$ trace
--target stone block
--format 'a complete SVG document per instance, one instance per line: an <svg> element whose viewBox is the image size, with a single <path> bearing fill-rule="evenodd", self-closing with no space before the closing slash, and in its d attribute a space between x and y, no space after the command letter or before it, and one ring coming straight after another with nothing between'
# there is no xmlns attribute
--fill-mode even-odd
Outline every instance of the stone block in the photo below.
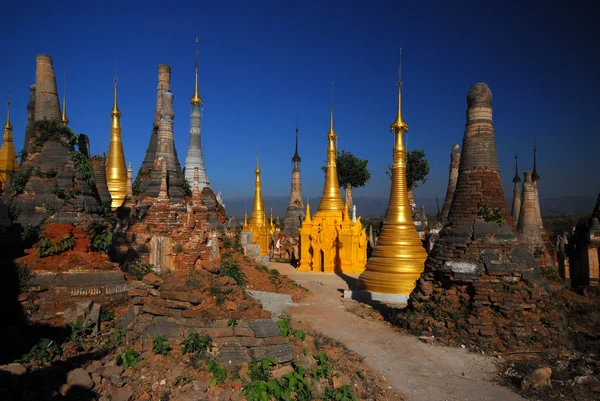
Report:
<svg viewBox="0 0 600 401"><path fill-rule="evenodd" d="M258 338L273 337L277 337L282 335L277 324L273 320L267 319L261 320L254 320L249 322L250 327L253 331L255 336Z"/></svg>
<svg viewBox="0 0 600 401"><path fill-rule="evenodd" d="M160 290L160 297L164 299L168 299L176 301L187 302L194 304L198 304L202 303L203 299L202 295L186 292L170 291Z"/></svg>
<svg viewBox="0 0 600 401"><path fill-rule="evenodd" d="M456 279L463 280L475 280L479 279L482 270L482 266L480 263L464 261L459 261L451 260L444 263L444 267L448 269L453 272Z"/></svg>
<svg viewBox="0 0 600 401"><path fill-rule="evenodd" d="M293 347L291 343L277 345L261 346L250 348L248 351L251 357L255 359L270 358L276 359L280 363L290 362L294 358Z"/></svg>
<svg viewBox="0 0 600 401"><path fill-rule="evenodd" d="M182 327L178 324L173 322L157 321L151 321L146 325L141 334L147 338L154 338L158 336L165 336L170 339L174 339L182 337L183 332Z"/></svg>
<svg viewBox="0 0 600 401"><path fill-rule="evenodd" d="M234 335L233 328L231 327L228 327L224 328L206 328L205 330L208 335L214 338L227 337L233 337Z"/></svg>
<svg viewBox="0 0 600 401"><path fill-rule="evenodd" d="M219 348L218 353L216 357L218 361L222 364L226 366L238 367L247 364L250 360L247 349L243 347L235 346L223 346Z"/></svg>

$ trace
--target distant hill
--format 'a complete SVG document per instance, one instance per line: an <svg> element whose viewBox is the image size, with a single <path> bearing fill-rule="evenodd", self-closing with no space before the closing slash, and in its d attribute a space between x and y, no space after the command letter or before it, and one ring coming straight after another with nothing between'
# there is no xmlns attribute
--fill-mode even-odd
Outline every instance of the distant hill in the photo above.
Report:
<svg viewBox="0 0 600 401"><path fill-rule="evenodd" d="M576 196L570 197L566 197L540 199L540 206L543 215L584 215L592 213L597 198L589 196ZM357 207L357 214L364 217L377 216L384 216L388 203L388 198L366 197L355 197L354 202ZM250 215L253 207L253 196L237 198L224 198L227 214L235 216L239 218L243 217L245 205ZM284 217L289 201L289 196L268 196L264 195L262 199L268 215L271 208L274 216ZM435 215L437 211L435 198L416 198L415 201L419 207L424 206L428 215ZM314 213L318 207L320 198L310 198L311 212ZM510 209L512 203L512 199L506 199ZM440 198L440 209L444 201Z"/></svg>

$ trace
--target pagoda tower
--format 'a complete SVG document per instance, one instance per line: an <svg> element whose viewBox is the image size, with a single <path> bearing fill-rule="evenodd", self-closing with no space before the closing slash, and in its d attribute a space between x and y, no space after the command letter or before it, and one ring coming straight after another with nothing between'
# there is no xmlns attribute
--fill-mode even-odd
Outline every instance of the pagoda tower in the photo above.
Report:
<svg viewBox="0 0 600 401"><path fill-rule="evenodd" d="M41 54L36 55L36 76L35 99L35 115L34 113L35 122L46 119L50 121L62 121L62 117L60 109L60 103L57 90L56 81L53 68L52 59L49 55Z"/></svg>
<svg viewBox="0 0 600 401"><path fill-rule="evenodd" d="M198 92L198 52L196 52L195 75L195 87L194 94L190 101L192 107L190 135L188 149L184 167L184 174L185 178L192 186L197 183L200 193L205 187L209 187L209 181L207 176L202 152L201 139L201 114L202 100ZM195 169L198 169L197 182L195 176ZM196 37L196 42L199 40Z"/></svg>
<svg viewBox="0 0 600 401"><path fill-rule="evenodd" d="M29 100L26 107L27 109L27 120L24 138L23 150L27 150L31 134L34 129L35 115L36 86L35 84L34 84L29 86L30 95ZM22 164L23 160L20 161Z"/></svg>
<svg viewBox="0 0 600 401"><path fill-rule="evenodd" d="M537 216L537 209L535 201L535 190L532 178L533 173L527 170L524 174L525 179L523 183L523 188L522 193L523 201L520 208L520 213L517 226L517 234L521 243L526 244L533 253L537 247L544 248L544 240L539 230L539 224Z"/></svg>
<svg viewBox="0 0 600 401"><path fill-rule="evenodd" d="M323 194L317 211L311 220L309 205L300 232L300 263L297 271L308 271L330 273L339 272L351 274L359 274L363 272L366 261L367 240L366 231L363 227L359 217L356 222L352 221L347 209L342 202L337 174L336 157L337 153L336 144L337 135L334 130L333 119L333 101L330 110L330 127L327 137L328 144L327 153L327 166Z"/></svg>
<svg viewBox="0 0 600 401"><path fill-rule="evenodd" d="M10 120L10 100L7 101L7 116L6 123L4 126L3 142L0 148L0 193L4 192L5 185L9 177L8 176L13 174L18 170L19 166L17 159L16 151L13 142L12 132L13 130Z"/></svg>
<svg viewBox="0 0 600 401"><path fill-rule="evenodd" d="M452 201L456 187L456 184L458 176L458 172L460 161L460 148L458 144L455 144L452 149L450 156L451 157L451 161L449 169L449 177L447 190L445 199L440 216L440 221L444 224L448 216L448 214Z"/></svg>
<svg viewBox="0 0 600 401"><path fill-rule="evenodd" d="M467 94L466 126L463 138L462 151L456 188L448 217L451 222L442 229L436 242L425 263L425 268L410 296L407 309L410 313L408 324L420 324L423 330L431 329L436 336L451 335L469 336L475 340L497 338L502 342L522 342L533 332L538 331L541 335L548 335L547 330L541 322L539 311L543 311L546 293L539 265L526 246L520 244L513 230L513 221L503 193L496 149L495 133L492 118L492 92L485 83L475 83ZM452 326L439 325L433 316L441 316L453 321ZM523 331L524 324L531 328Z"/></svg>
<svg viewBox="0 0 600 401"><path fill-rule="evenodd" d="M298 153L298 123L296 129L296 133L295 152L292 158L293 167L292 170L292 182L291 186L290 199L284 220L284 234L295 236L299 234L299 228L301 227L304 216L304 207L302 199L300 175L300 165L301 159Z"/></svg>
<svg viewBox="0 0 600 401"><path fill-rule="evenodd" d="M250 220L247 222L247 214L245 213L243 232L252 232L252 243L258 245L260 249L260 256L267 256L269 252L269 236L273 225L268 222L263 202L261 186L261 171L259 165L258 151L256 157L255 182L254 204Z"/></svg>
<svg viewBox="0 0 600 401"><path fill-rule="evenodd" d="M540 206L539 193L539 183L540 177L537 171L537 150L536 143L534 137L533 160L533 164L532 179L534 190L534 201L536 210L536 218L538 223L538 227L543 231L543 225Z"/></svg>
<svg viewBox="0 0 600 401"><path fill-rule="evenodd" d="M518 226L519 218L521 210L521 196L520 185L521 179L518 172L518 158L515 154L515 175L512 181L514 184L513 194L512 213L512 217L515 228Z"/></svg>
<svg viewBox="0 0 600 401"><path fill-rule="evenodd" d="M390 131L396 136L393 151L392 182L386 216L380 235L366 266L366 270L359 278L358 282L359 288L373 293L396 294L405 302L423 270L427 255L412 218L411 208L409 202L406 184L406 150L403 140L403 134L409 129L402 116L402 95L401 88L402 82L399 77L398 84L398 106L396 118L390 127Z"/></svg>
<svg viewBox="0 0 600 401"><path fill-rule="evenodd" d="M107 185L111 198L111 208L114 210L122 205L127 194L127 172L122 142L120 118L122 113L118 110L117 99L117 79L115 76L114 81L114 98L113 107L110 113L112 119L111 128L111 136L108 153L106 161L106 177Z"/></svg>

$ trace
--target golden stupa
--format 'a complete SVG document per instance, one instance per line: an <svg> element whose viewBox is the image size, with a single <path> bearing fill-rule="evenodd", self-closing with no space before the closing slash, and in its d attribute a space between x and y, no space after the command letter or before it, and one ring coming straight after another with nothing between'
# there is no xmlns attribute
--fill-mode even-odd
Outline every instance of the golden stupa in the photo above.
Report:
<svg viewBox="0 0 600 401"><path fill-rule="evenodd" d="M268 222L264 208L261 187L261 179L260 175L261 171L259 167L258 153L257 152L256 161L254 206L249 223L247 220L247 213L245 213L243 232L252 232L252 243L258 245L259 245L260 250L259 256L267 256L269 253L269 236L272 231L272 225Z"/></svg>
<svg viewBox="0 0 600 401"><path fill-rule="evenodd" d="M0 190L4 193L5 184L7 180L7 176L13 174L18 170L19 164L18 164L16 151L13 142L12 131L13 129L10 123L10 99L7 103L7 119L4 128L3 142L0 148Z"/></svg>
<svg viewBox="0 0 600 401"><path fill-rule="evenodd" d="M351 274L359 274L365 270L367 244L366 231L362 227L360 216L354 223L341 199L336 162L337 151L335 143L337 137L333 125L333 105L330 111L330 129L327 135L328 144L327 159L327 167L323 194L317 211L311 220L310 213L310 206L307 202L305 219L300 230L300 256L298 271L308 271L329 273L340 272Z"/></svg>
<svg viewBox="0 0 600 401"><path fill-rule="evenodd" d="M121 115L117 105L117 80L115 76L114 83L114 104L110 114L112 118L111 129L111 136L108 154L106 161L106 176L107 186L112 200L111 207L114 211L123 204L127 193L127 171L122 143L120 119Z"/></svg>
<svg viewBox="0 0 600 401"><path fill-rule="evenodd" d="M68 126L69 122L70 122L68 118L67 117L67 113L66 108L67 110L66 103L66 74L65 72L64 81L63 106L61 118L62 121L65 126Z"/></svg>
<svg viewBox="0 0 600 401"><path fill-rule="evenodd" d="M390 294L409 295L415 287L416 281L424 269L424 263L427 258L427 254L418 235L412 219L406 184L406 151L403 141L403 134L409 129L402 117L401 98L402 100L401 87L402 82L399 78L398 85L398 109L396 118L389 129L395 134L395 143L393 151L392 183L389 202L383 227L371 256L367 263L365 272L360 275L358 282L359 288L370 292Z"/></svg>

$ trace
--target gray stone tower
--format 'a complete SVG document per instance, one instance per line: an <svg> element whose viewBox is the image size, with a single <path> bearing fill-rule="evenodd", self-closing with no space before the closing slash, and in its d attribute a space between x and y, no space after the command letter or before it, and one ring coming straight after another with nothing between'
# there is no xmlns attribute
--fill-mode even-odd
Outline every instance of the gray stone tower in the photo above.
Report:
<svg viewBox="0 0 600 401"><path fill-rule="evenodd" d="M298 124L296 130L296 136L295 153L292 159L293 166L292 173L292 182L290 196L290 202L289 202L284 221L284 233L291 235L299 235L298 229L301 227L304 216L304 206L302 200L300 173L300 165L301 159L298 153Z"/></svg>
<svg viewBox="0 0 600 401"><path fill-rule="evenodd" d="M29 86L30 93L30 97L27 106L27 120L24 141L23 149L26 150L28 146L31 135L32 130L34 129L35 115L36 88L35 83Z"/></svg>
<svg viewBox="0 0 600 401"><path fill-rule="evenodd" d="M455 144L451 152L451 161L449 169L449 178L446 196L442 209L440 217L441 222L445 224L448 215L456 187L457 180L460 161L460 148L458 144Z"/></svg>
<svg viewBox="0 0 600 401"><path fill-rule="evenodd" d="M515 228L518 226L519 219L521 208L521 196L520 185L521 179L518 173L518 158L515 154L515 176L512 180L514 184L513 194L512 213L512 217Z"/></svg>
<svg viewBox="0 0 600 401"><path fill-rule="evenodd" d="M36 55L36 79L34 116L36 121L47 119L47 120L62 121L59 97L58 96L55 75L53 69L52 59L49 55L41 54Z"/></svg>

